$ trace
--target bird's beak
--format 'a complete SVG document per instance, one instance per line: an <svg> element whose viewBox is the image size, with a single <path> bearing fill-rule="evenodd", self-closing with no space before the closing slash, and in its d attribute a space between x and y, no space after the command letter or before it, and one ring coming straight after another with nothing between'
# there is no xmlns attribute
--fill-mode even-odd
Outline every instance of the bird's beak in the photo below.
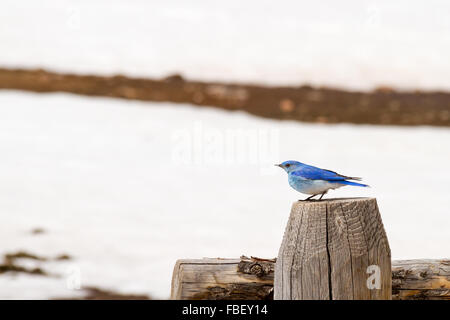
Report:
<svg viewBox="0 0 450 320"><path fill-rule="evenodd" d="M276 164L274 165L282 168L282 165L280 164Z"/></svg>

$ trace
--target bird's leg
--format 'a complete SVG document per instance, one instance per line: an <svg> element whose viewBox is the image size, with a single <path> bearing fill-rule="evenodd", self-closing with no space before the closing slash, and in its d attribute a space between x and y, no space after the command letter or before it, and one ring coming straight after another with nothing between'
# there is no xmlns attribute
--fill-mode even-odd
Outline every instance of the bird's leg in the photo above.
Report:
<svg viewBox="0 0 450 320"><path fill-rule="evenodd" d="M305 199L305 201L308 200L312 199L313 197L318 195L319 194L316 194L312 195L309 197Z"/></svg>
<svg viewBox="0 0 450 320"><path fill-rule="evenodd" d="M323 193L322 193L319 199L320 200L321 200L323 196L328 192L326 191Z"/></svg>

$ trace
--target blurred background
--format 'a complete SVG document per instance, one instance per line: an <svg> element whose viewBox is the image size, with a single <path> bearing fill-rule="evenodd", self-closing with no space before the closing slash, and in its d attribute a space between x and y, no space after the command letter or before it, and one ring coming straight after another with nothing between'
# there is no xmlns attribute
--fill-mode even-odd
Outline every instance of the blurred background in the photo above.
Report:
<svg viewBox="0 0 450 320"><path fill-rule="evenodd" d="M371 189L345 188L330 192L326 197L376 196L394 259L427 258L448 258L450 238L449 198L450 122L450 38L449 3L444 1L323 1L319 3L308 1L134 1L72 0L47 1L3 0L0 22L0 299L100 298L169 298L172 269L177 259L211 257L238 258L241 254L270 258L277 256L292 202L306 197L289 188L285 172L272 165L291 158L347 175L362 176Z"/></svg>

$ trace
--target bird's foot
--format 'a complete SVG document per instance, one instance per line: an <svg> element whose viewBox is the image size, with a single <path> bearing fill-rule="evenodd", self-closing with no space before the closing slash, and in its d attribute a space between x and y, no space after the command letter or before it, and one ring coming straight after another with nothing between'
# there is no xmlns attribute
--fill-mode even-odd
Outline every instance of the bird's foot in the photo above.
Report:
<svg viewBox="0 0 450 320"><path fill-rule="evenodd" d="M319 201L323 199L321 198L328 192L326 191L323 193L322 193L319 199Z"/></svg>
<svg viewBox="0 0 450 320"><path fill-rule="evenodd" d="M311 199L314 197L318 195L319 194L315 194L313 195L312 195L304 200L302 201L307 201L311 200L312 201L316 201L316 199Z"/></svg>

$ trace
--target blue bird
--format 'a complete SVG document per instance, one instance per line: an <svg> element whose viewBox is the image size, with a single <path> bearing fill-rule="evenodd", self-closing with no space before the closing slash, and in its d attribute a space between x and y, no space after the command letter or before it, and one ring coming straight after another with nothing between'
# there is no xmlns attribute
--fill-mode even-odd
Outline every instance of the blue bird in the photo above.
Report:
<svg viewBox="0 0 450 320"><path fill-rule="evenodd" d="M331 189L336 189L345 185L364 187L368 187L368 185L349 181L346 180L361 180L361 178L341 175L333 171L319 168L296 161L290 160L274 166L278 166L284 169L288 174L288 181L290 186L294 189L302 193L312 195L304 200L308 200L320 194L319 200Z"/></svg>

